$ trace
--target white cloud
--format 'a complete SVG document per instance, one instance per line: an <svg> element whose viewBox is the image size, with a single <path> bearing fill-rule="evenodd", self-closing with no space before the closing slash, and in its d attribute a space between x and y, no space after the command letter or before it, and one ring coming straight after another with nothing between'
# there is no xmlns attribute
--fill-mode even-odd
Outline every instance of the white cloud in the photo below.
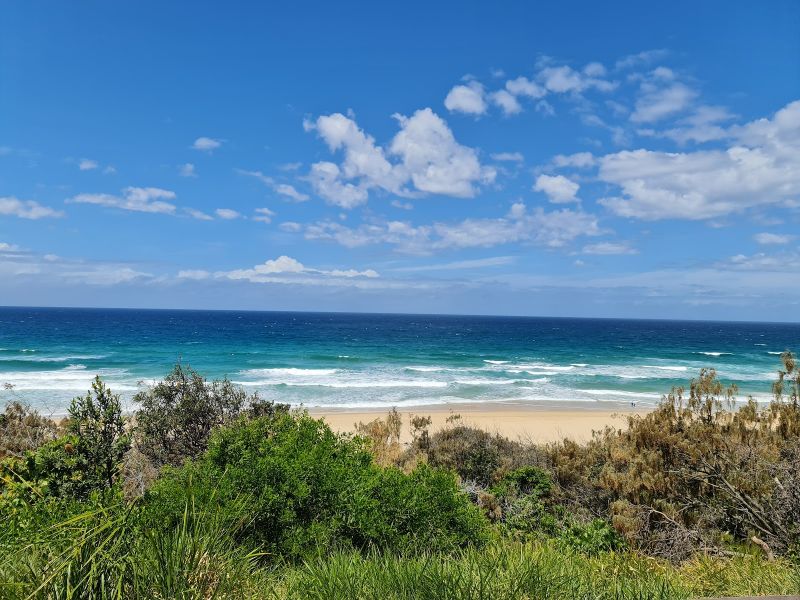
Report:
<svg viewBox="0 0 800 600"><path fill-rule="evenodd" d="M506 90L498 90L489 95L490 100L496 105L500 107L506 116L517 114L523 110L519 102L515 96Z"/></svg>
<svg viewBox="0 0 800 600"><path fill-rule="evenodd" d="M252 220L265 223L271 223L272 219L275 215L275 212L265 207L263 208L255 208L256 217L255 215Z"/></svg>
<svg viewBox="0 0 800 600"><path fill-rule="evenodd" d="M731 114L725 107L701 105L697 107L692 114L677 121L677 127L661 131L651 130L640 130L639 134L669 138L682 145L689 142L702 143L723 139L728 136L728 131L719 124L731 120L735 115Z"/></svg>
<svg viewBox="0 0 800 600"><path fill-rule="evenodd" d="M21 200L12 196L0 197L0 215L11 216L27 219L34 220L42 218L49 218L62 217L64 213L49 207L44 206L33 200Z"/></svg>
<svg viewBox="0 0 800 600"><path fill-rule="evenodd" d="M501 152L499 153L495 153L490 155L491 159L496 161L505 162L524 162L524 157L521 153L517 152Z"/></svg>
<svg viewBox="0 0 800 600"><path fill-rule="evenodd" d="M605 66L598 62L591 62L586 65L583 70L584 74L590 77L602 77L606 75L606 70Z"/></svg>
<svg viewBox="0 0 800 600"><path fill-rule="evenodd" d="M516 203L504 217L469 219L458 222L416 226L404 221L366 223L354 229L329 220L307 225L304 231L306 239L330 240L350 248L376 244L388 244L396 247L399 252L422 255L445 249L489 247L511 243L526 243L553 248L561 247L582 236L594 236L603 233L593 215L577 210L563 210L548 212L539 207L529 210L523 203Z"/></svg>
<svg viewBox="0 0 800 600"><path fill-rule="evenodd" d="M395 268L394 271L401 272L419 272L460 270L486 268L508 265L515 261L515 256L499 256L477 259L456 261L440 264L423 265L417 266Z"/></svg>
<svg viewBox="0 0 800 600"><path fill-rule="evenodd" d="M546 67L540 70L537 77L544 87L549 91L555 93L579 93L591 88L604 92L612 91L616 87L615 83L579 72L566 65L562 65L555 67Z"/></svg>
<svg viewBox="0 0 800 600"><path fill-rule="evenodd" d="M174 214L176 209L175 205L165 201L176 198L175 192L153 187L144 188L136 187L128 187L123 189L123 196L118 196L107 194L79 194L66 200L67 203L76 203L100 205L131 211L153 213Z"/></svg>
<svg viewBox="0 0 800 600"><path fill-rule="evenodd" d="M289 184L276 182L272 177L266 175L260 171L252 171L241 169L234 169L238 174L256 178L279 194L297 202L304 202L310 199L307 194L300 192L293 186ZM294 163L290 166L294 169L300 167L302 163ZM284 168L282 170L290 170Z"/></svg>
<svg viewBox="0 0 800 600"><path fill-rule="evenodd" d="M190 163L185 163L179 167L179 175L183 177L196 177L197 175L194 164Z"/></svg>
<svg viewBox="0 0 800 600"><path fill-rule="evenodd" d="M289 184L281 183L275 185L274 190L281 195L289 198L297 202L304 202L310 199L310 198L307 194L299 192L295 187Z"/></svg>
<svg viewBox="0 0 800 600"><path fill-rule="evenodd" d="M641 52L629 55L621 59L616 62L615 68L619 70L631 68L650 64L667 56L670 53L664 49L656 49Z"/></svg>
<svg viewBox="0 0 800 600"><path fill-rule="evenodd" d="M215 210L215 214L220 218L226 220L232 220L240 218L242 215L237 211L232 209L226 208L219 208Z"/></svg>
<svg viewBox="0 0 800 600"><path fill-rule="evenodd" d="M366 202L368 198L367 185L355 185L350 182L341 181L343 176L337 164L325 161L312 164L309 179L317 194L332 204L347 209L355 207Z"/></svg>
<svg viewBox="0 0 800 600"><path fill-rule="evenodd" d="M178 278L192 280L222 279L247 281L253 283L272 283L306 285L360 286L359 282L380 278L379 274L373 269L358 270L354 269L321 269L309 267L292 257L282 255L275 259L268 260L251 268L211 272L204 270L183 270L178 273Z"/></svg>
<svg viewBox="0 0 800 600"><path fill-rule="evenodd" d="M313 123L307 124L307 128L316 129L331 151L344 153L344 160L340 165L326 161L314 163L308 177L316 193L332 204L345 208L352 208L367 201L370 190L377 188L398 196L413 197L425 193L462 197L474 197L478 185L492 182L496 174L494 168L482 166L474 149L458 144L446 123L430 109L426 108L415 112L412 116L393 115L401 127L386 150L376 144L374 139L362 131L353 119L339 113L320 117ZM391 162L387 156L396 157L399 162Z"/></svg>
<svg viewBox="0 0 800 600"><path fill-rule="evenodd" d="M547 94L547 90L535 82L521 76L515 79L507 81L505 85L507 91L516 96L522 96L537 99L543 98Z"/></svg>
<svg viewBox="0 0 800 600"><path fill-rule="evenodd" d="M467 114L480 115L484 114L488 108L484 96L484 88L478 81L471 81L464 85L456 85L450 90L445 99L444 104L447 109L452 112L459 112Z"/></svg>
<svg viewBox="0 0 800 600"><path fill-rule="evenodd" d="M201 211L188 207L183 209L185 213L194 218L200 220L209 221L213 220L213 217Z"/></svg>
<svg viewBox="0 0 800 600"><path fill-rule="evenodd" d="M472 197L476 194L475 183L491 183L496 175L495 169L481 165L474 149L459 144L445 122L430 109L417 110L411 117L395 114L401 128L391 143L390 152L401 159L404 173L408 175L417 191L460 197Z"/></svg>
<svg viewBox="0 0 800 600"><path fill-rule="evenodd" d="M604 242L584 246L581 252L584 254L599 255L625 255L636 254L639 252L627 243Z"/></svg>
<svg viewBox="0 0 800 600"><path fill-rule="evenodd" d="M130 264L113 262L66 259L53 254L40 255L36 253L19 250L12 254L6 254L0 262L0 278L9 285L16 282L23 286L27 286L33 281L47 284L84 286L88 285L107 286L139 281L143 282L154 279L152 274L139 270Z"/></svg>
<svg viewBox="0 0 800 600"><path fill-rule="evenodd" d="M568 167L581 168L588 168L596 165L597 161L593 154L589 152L581 152L568 155L556 155L552 161L553 166L560 168Z"/></svg>
<svg viewBox="0 0 800 600"><path fill-rule="evenodd" d="M578 202L576 195L580 187L580 185L561 175L552 176L543 174L538 176L534 185L533 189L546 194L551 202L556 203Z"/></svg>
<svg viewBox="0 0 800 600"><path fill-rule="evenodd" d="M636 101L634 111L631 115L630 120L635 123L646 123L658 121L686 109L697 95L695 91L691 89L683 83L677 82L664 87L651 81L646 81L641 84L639 97Z"/></svg>
<svg viewBox="0 0 800 600"><path fill-rule="evenodd" d="M93 170L98 168L99 164L94 160L84 158L78 162L78 166L79 170L84 171Z"/></svg>
<svg viewBox="0 0 800 600"><path fill-rule="evenodd" d="M5 242L0 242L0 252L13 252L19 250L20 248L16 245Z"/></svg>
<svg viewBox="0 0 800 600"><path fill-rule="evenodd" d="M754 240L761 245L782 245L790 243L794 238L795 236L787 234L778 234L766 232L762 232L754 235Z"/></svg>
<svg viewBox="0 0 800 600"><path fill-rule="evenodd" d="M220 147L222 143L222 140L212 138L208 137L199 137L193 142L192 147L193 149L197 150L210 152Z"/></svg>
<svg viewBox="0 0 800 600"><path fill-rule="evenodd" d="M772 119L762 119L727 129L727 136L733 138L734 144L725 149L678 153L657 152L641 149L610 154L600 158L599 180L620 186L622 196L603 198L601 203L620 216L652 220L672 218L689 219L709 219L743 211L752 207L790 204L800 199L800 101L795 101L778 111Z"/></svg>

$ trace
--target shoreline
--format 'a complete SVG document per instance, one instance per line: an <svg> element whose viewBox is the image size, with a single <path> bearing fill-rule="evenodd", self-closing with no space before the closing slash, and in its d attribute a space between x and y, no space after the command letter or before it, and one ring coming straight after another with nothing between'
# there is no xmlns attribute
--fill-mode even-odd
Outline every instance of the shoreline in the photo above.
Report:
<svg viewBox="0 0 800 600"><path fill-rule="evenodd" d="M578 442L584 442L590 439L593 431L601 430L608 426L620 429L627 427L627 416L644 415L653 410L656 406L630 407L613 407L557 408L511 403L483 404L455 404L413 407L413 409L397 407L403 421L401 442L406 443L411 440L410 421L412 416L429 416L432 422L429 429L431 433L446 427L452 415L461 415L456 423L480 428L491 433L497 433L510 439L546 443L569 439ZM322 418L335 432L354 432L358 422L364 423L387 416L391 408L366 409L316 407L307 409L314 418Z"/></svg>

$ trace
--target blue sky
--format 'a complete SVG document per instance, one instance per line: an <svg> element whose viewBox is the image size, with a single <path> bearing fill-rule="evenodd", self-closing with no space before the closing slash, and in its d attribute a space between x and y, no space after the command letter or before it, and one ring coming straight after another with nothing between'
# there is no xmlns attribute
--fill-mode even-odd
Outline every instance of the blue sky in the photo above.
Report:
<svg viewBox="0 0 800 600"><path fill-rule="evenodd" d="M36 2L4 2L0 8L0 305L38 305L371 311L780 320L797 320L800 288L800 4L794 1L752 2L713 2L532 3L290 3Z"/></svg>

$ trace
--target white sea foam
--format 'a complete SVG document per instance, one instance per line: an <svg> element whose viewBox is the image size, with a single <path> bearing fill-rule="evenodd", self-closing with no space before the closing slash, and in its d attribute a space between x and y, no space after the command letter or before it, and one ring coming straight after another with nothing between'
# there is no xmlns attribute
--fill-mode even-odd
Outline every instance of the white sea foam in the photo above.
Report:
<svg viewBox="0 0 800 600"><path fill-rule="evenodd" d="M646 366L643 368L653 368L663 370L682 372L688 371L688 366L669 366L653 365L651 366Z"/></svg>
<svg viewBox="0 0 800 600"><path fill-rule="evenodd" d="M700 351L702 352L697 352L697 354L702 354L702 355L718 357L721 356L730 356L733 354L729 352L706 351Z"/></svg>
<svg viewBox="0 0 800 600"><path fill-rule="evenodd" d="M261 376L290 377L310 377L329 376L337 373L337 369L313 369L291 368L266 368L262 369L250 369L239 372L243 375Z"/></svg>
<svg viewBox="0 0 800 600"><path fill-rule="evenodd" d="M45 363L67 362L73 360L97 360L107 358L108 355L68 355L64 356L57 356L53 357L39 356L6 356L0 357L0 362L22 362Z"/></svg>
<svg viewBox="0 0 800 600"><path fill-rule="evenodd" d="M407 370L419 372L437 372L445 370L441 367L427 366L409 366L404 368Z"/></svg>
<svg viewBox="0 0 800 600"><path fill-rule="evenodd" d="M782 352L774 351L767 351L767 354L774 355L779 355L783 354Z"/></svg>
<svg viewBox="0 0 800 600"><path fill-rule="evenodd" d="M62 369L30 372L22 371L16 371L0 373L0 382L12 384L14 391L72 391L85 392L90 386L95 375L101 376L112 388L116 392L131 391L137 389L134 382L130 380L129 373L123 369L109 369L87 370L85 365L78 364L66 367Z"/></svg>
<svg viewBox="0 0 800 600"><path fill-rule="evenodd" d="M511 361L503 360L489 360L487 359L482 362L489 364L496 365L506 364L510 362Z"/></svg>

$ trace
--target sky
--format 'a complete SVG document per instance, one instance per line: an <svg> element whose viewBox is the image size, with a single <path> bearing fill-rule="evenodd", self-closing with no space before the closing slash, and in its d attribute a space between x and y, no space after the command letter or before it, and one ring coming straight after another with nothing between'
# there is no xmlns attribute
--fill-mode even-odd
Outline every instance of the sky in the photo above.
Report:
<svg viewBox="0 0 800 600"><path fill-rule="evenodd" d="M800 3L795 1L617 2L288 2L7 2L0 3L0 305L398 312L800 321Z"/></svg>

